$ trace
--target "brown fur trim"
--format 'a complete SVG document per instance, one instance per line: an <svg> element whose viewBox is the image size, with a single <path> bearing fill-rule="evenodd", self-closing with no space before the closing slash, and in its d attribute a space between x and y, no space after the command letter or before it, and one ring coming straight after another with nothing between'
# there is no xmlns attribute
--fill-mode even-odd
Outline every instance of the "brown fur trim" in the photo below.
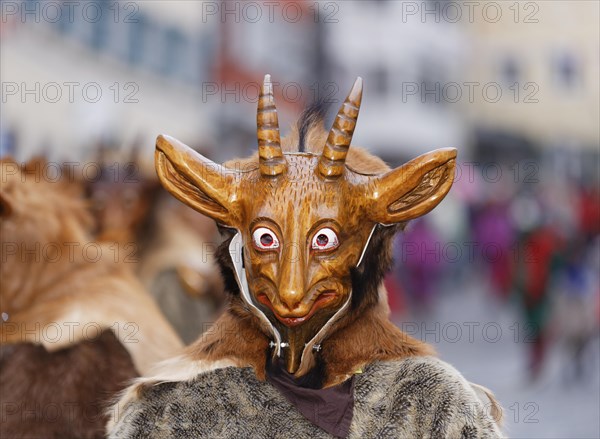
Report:
<svg viewBox="0 0 600 439"><path fill-rule="evenodd" d="M365 310L350 312L346 319L339 324L336 330L323 341L321 353L316 360L324 362L327 376L326 381L328 386L337 384L357 370L375 361L398 360L414 356L434 355L434 351L431 346L406 334L389 321L387 303L382 302ZM387 294L383 288L383 294Z"/></svg>
<svg viewBox="0 0 600 439"><path fill-rule="evenodd" d="M200 359L211 361L215 361L227 358L234 358L241 364L253 367L260 379L264 379L266 360L269 349L269 339L259 327L258 320L245 307L241 300L235 298L230 307L201 338L187 349L187 355L191 358L196 360Z"/></svg>
<svg viewBox="0 0 600 439"><path fill-rule="evenodd" d="M386 300L382 299L380 303L365 310L351 312L342 319L322 344L322 353L315 359L326 373L323 382L324 386L331 386L344 380L361 367L374 361L400 359L412 356L433 355L433 349L428 345L405 334L389 321L387 315L389 311ZM258 320L245 309L240 299L236 298L231 308L215 322L214 326L195 343L186 349L186 356L190 361L215 362L226 359L234 359L241 365L253 367L259 379L264 379L267 356L270 354L269 339L258 325ZM386 294L382 287L381 294Z"/></svg>

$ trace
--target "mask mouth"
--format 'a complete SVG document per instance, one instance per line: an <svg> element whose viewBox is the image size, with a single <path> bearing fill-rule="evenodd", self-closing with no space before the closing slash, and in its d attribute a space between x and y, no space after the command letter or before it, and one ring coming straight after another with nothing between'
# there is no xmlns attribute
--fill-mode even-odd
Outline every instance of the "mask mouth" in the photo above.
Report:
<svg viewBox="0 0 600 439"><path fill-rule="evenodd" d="M286 316L276 310L266 294L262 293L258 294L257 300L270 309L276 319L287 327L295 327L309 320L318 310L322 309L339 297L339 293L333 290L326 290L319 294L319 295L312 305L308 312L302 316L292 316L290 315Z"/></svg>

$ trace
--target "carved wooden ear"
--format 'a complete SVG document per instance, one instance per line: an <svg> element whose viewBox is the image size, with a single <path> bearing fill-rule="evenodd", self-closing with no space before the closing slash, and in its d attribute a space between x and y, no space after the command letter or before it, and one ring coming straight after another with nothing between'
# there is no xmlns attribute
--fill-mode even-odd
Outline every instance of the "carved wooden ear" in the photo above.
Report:
<svg viewBox="0 0 600 439"><path fill-rule="evenodd" d="M212 218L219 223L228 226L234 226L236 217L234 202L236 190L236 172L222 166L211 161L184 144L169 136L159 135L156 142L155 163L157 174L162 184L173 196L194 209Z"/></svg>
<svg viewBox="0 0 600 439"><path fill-rule="evenodd" d="M374 221L386 225L407 221L426 214L439 204L449 191L453 181L457 151L453 148L444 148L422 155L376 179L371 189L371 206L369 214Z"/></svg>

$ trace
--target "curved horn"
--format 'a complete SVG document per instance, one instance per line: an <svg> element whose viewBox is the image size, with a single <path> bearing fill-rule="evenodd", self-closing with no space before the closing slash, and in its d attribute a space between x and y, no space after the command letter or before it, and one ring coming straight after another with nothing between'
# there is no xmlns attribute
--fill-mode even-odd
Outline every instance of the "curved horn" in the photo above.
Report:
<svg viewBox="0 0 600 439"><path fill-rule="evenodd" d="M319 160L318 168L320 173L323 177L336 178L342 175L344 171L345 162L356 124L362 97L362 78L358 76L348 96L340 108L329 134L321 156Z"/></svg>
<svg viewBox="0 0 600 439"><path fill-rule="evenodd" d="M260 172L265 176L276 176L282 174L285 170L286 166L286 162L282 152L277 112L274 102L273 91L269 73L265 76L258 102L257 115L257 130Z"/></svg>

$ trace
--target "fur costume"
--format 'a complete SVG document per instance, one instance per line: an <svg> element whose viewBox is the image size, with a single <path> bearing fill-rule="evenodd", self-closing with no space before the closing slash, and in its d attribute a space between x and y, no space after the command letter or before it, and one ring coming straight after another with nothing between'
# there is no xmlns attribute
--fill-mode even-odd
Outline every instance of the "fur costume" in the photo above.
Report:
<svg viewBox="0 0 600 439"><path fill-rule="evenodd" d="M332 436L308 421L268 382L258 380L251 368L227 367L202 374L191 380L159 384L144 391L138 403L130 405L122 415L127 421L120 424L111 434L110 438L219 438L331 438ZM354 413L348 438L415 438L419 437L480 439L500 437L499 429L490 415L490 400L485 396L478 396L481 390L472 386L452 367L432 357L413 357L402 360L372 363L356 376Z"/></svg>
<svg viewBox="0 0 600 439"><path fill-rule="evenodd" d="M166 362L148 376L136 380L113 408L109 430L111 438L150 437L341 437L500 437L493 414L499 411L490 393L465 381L452 367L432 357L431 347L404 334L390 322L383 277L391 265L391 239L407 221L427 213L441 201L452 185L456 151L451 149L433 151L391 171L381 160L350 144L362 98L362 81L359 77L340 110L329 133L322 128L323 114L313 108L305 113L289 137L280 138L270 79L267 75L259 100L257 116L259 155L218 166L171 137L158 136L155 166L163 184L176 198L216 220L227 237L218 254L226 288L231 294L230 306L214 326L180 356Z"/></svg>

